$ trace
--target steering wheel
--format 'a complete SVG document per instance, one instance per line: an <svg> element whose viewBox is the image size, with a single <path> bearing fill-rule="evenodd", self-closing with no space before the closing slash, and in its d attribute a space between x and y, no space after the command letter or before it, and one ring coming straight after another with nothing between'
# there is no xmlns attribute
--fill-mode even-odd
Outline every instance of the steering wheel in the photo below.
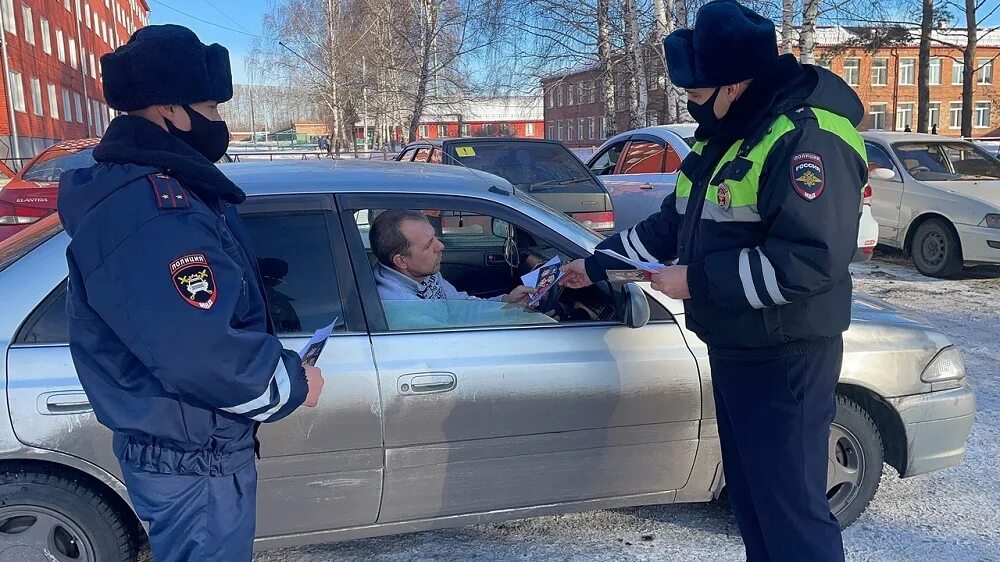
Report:
<svg viewBox="0 0 1000 562"><path fill-rule="evenodd" d="M921 172L925 172L929 173L931 171L929 167L925 166L919 166L910 170L911 174L914 173Z"/></svg>

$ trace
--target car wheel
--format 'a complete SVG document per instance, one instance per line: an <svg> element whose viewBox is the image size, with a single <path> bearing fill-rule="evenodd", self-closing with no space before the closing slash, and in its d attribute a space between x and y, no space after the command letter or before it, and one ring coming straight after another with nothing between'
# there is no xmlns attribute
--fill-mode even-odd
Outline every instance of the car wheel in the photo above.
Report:
<svg viewBox="0 0 1000 562"><path fill-rule="evenodd" d="M932 219L923 223L918 227L911 245L911 251L914 264L920 273L931 277L944 278L954 277L961 272L963 265L961 242L957 235L947 222L941 219Z"/></svg>
<svg viewBox="0 0 1000 562"><path fill-rule="evenodd" d="M878 490L883 467L883 452L882 441L876 424L860 405L844 397L837 396L837 415L830 429L827 494L831 510L837 517L842 528L847 528L864 512Z"/></svg>
<svg viewBox="0 0 1000 562"><path fill-rule="evenodd" d="M121 515L110 504L88 487L66 477L42 472L13 472L0 474L0 560L39 560L65 562L133 561L137 558L136 546Z"/></svg>

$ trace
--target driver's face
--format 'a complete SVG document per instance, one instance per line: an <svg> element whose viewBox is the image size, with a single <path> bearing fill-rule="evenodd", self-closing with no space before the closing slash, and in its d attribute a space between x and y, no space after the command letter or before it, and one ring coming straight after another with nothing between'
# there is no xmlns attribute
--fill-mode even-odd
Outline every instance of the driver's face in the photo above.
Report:
<svg viewBox="0 0 1000 562"><path fill-rule="evenodd" d="M402 263L398 263L400 272L414 279L420 279L439 273L443 255L444 245L437 237L433 226L427 221L416 221L406 220L401 223L400 230L409 242L409 247L406 253L398 255Z"/></svg>

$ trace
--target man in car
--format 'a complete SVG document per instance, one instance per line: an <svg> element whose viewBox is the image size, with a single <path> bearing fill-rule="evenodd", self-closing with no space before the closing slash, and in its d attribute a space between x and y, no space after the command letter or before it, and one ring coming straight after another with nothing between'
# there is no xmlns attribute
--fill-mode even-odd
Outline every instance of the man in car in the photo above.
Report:
<svg viewBox="0 0 1000 562"><path fill-rule="evenodd" d="M599 245L635 259L673 264L652 276L653 287L685 303L687 324L708 346L726 485L750 561L840 562L845 559L840 529L826 496L830 426L836 414L835 390L843 361L843 334L851 321L852 283L848 267L856 250L863 189L867 181L867 156L856 128L865 111L856 93L839 77L820 67L800 65L792 55L778 56L774 23L732 0L714 0L700 9L694 29L677 30L665 39L664 46L670 81L688 91L688 110L698 122L697 142L683 163L675 191L665 199L659 213ZM567 265L563 284L578 288L605 277L605 271L622 265L601 253Z"/></svg>
<svg viewBox="0 0 1000 562"><path fill-rule="evenodd" d="M445 245L437 238L435 229L425 215L416 211L388 210L378 215L372 223L369 235L372 250L378 260L374 270L377 287L382 300L464 300L477 298L458 290L441 275L440 270ZM519 286L508 294L490 299L506 303L525 304L534 290L525 286Z"/></svg>
<svg viewBox="0 0 1000 562"><path fill-rule="evenodd" d="M248 233L234 207L246 197L214 164L226 151L230 135L217 106L233 97L228 51L217 43L206 47L190 29L173 25L143 27L123 46L102 57L104 92L110 108L128 113L113 120L93 155L98 164L62 175L58 211L71 241L67 254L70 347L76 370L99 421L113 431L113 445L132 504L141 519L148 522L153 557L158 561L251 561L255 531L257 430L260 423L281 420L301 405L316 406L324 382L318 368L303 366L296 352L285 350L274 333L264 294L266 289Z"/></svg>

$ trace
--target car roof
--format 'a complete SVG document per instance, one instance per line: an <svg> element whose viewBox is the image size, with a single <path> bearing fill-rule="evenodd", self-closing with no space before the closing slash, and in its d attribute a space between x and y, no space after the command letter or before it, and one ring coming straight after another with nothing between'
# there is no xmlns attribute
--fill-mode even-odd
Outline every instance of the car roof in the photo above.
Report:
<svg viewBox="0 0 1000 562"><path fill-rule="evenodd" d="M446 143L453 143L457 142L466 143L538 143L561 144L559 141L550 139L522 138L518 137L451 137L447 138L441 138L421 140L414 141L408 144L406 148L415 147L421 145L428 145L440 146Z"/></svg>
<svg viewBox="0 0 1000 562"><path fill-rule="evenodd" d="M218 167L250 196L298 193L377 193L381 192L448 195L479 195L483 198L495 200L505 195L490 190L491 186L513 194L513 188L507 180L484 172L459 166L444 166L436 164L406 163L358 160L316 159L317 160L233 163Z"/></svg>
<svg viewBox="0 0 1000 562"><path fill-rule="evenodd" d="M908 142L927 142L931 141L938 142L969 142L960 138L937 135L918 133L875 131L867 131L860 134L867 140L876 140L885 143Z"/></svg>
<svg viewBox="0 0 1000 562"><path fill-rule="evenodd" d="M97 146L100 142L100 138L84 138L82 139L76 139L59 142L46 148L46 150L80 150Z"/></svg>

